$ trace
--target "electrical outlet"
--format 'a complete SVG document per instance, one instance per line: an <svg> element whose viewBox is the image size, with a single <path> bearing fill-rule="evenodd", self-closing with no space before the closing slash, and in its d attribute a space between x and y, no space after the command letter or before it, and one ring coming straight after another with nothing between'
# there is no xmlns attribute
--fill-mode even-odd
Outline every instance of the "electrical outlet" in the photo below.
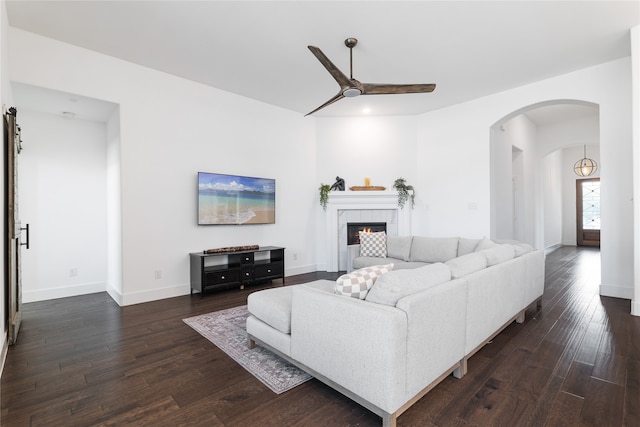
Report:
<svg viewBox="0 0 640 427"><path fill-rule="evenodd" d="M294 252L292 256L292 258L295 262L298 258L298 254Z"/></svg>
<svg viewBox="0 0 640 427"><path fill-rule="evenodd" d="M70 267L69 273L69 277L76 277L78 274L78 269L75 267L71 268Z"/></svg>
<svg viewBox="0 0 640 427"><path fill-rule="evenodd" d="M162 279L162 270L156 270L155 273L155 279Z"/></svg>

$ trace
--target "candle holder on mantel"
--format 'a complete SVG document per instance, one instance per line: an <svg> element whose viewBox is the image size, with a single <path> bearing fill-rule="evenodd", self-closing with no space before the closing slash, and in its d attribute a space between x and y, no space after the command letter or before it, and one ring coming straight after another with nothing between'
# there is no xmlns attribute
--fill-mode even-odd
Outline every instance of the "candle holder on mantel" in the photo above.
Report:
<svg viewBox="0 0 640 427"><path fill-rule="evenodd" d="M371 186L371 181L369 177L364 178L365 182L365 186L353 186L349 188L352 191L384 191L386 188L382 186Z"/></svg>

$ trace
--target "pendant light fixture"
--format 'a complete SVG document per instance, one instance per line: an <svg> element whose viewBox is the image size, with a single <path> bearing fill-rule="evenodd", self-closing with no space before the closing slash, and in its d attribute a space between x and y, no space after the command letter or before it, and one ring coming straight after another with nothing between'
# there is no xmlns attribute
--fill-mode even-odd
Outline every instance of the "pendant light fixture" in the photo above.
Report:
<svg viewBox="0 0 640 427"><path fill-rule="evenodd" d="M593 175L598 169L598 165L596 161L586 157L586 144L584 147L584 158L577 161L574 165L574 172L579 176L585 177Z"/></svg>

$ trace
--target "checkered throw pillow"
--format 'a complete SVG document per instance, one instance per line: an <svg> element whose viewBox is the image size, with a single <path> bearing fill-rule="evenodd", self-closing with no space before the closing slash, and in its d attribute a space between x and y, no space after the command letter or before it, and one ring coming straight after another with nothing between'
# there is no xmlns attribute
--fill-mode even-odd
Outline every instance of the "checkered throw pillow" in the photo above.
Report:
<svg viewBox="0 0 640 427"><path fill-rule="evenodd" d="M392 271L394 264L391 263L386 265L381 265L366 267L341 276L336 281L334 288L334 293L360 299L364 299L378 277L387 272Z"/></svg>
<svg viewBox="0 0 640 427"><path fill-rule="evenodd" d="M359 231L360 245L360 256L379 257L384 258L387 256L386 237L386 232L367 232Z"/></svg>

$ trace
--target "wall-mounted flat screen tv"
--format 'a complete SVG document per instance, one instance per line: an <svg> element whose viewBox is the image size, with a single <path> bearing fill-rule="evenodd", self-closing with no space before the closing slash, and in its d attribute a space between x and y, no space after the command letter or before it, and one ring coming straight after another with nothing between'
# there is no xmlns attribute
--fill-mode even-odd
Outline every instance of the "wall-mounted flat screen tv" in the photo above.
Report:
<svg viewBox="0 0 640 427"><path fill-rule="evenodd" d="M276 186L275 179L260 178L212 173L198 172L198 225L238 224L275 224L275 194Z"/></svg>

